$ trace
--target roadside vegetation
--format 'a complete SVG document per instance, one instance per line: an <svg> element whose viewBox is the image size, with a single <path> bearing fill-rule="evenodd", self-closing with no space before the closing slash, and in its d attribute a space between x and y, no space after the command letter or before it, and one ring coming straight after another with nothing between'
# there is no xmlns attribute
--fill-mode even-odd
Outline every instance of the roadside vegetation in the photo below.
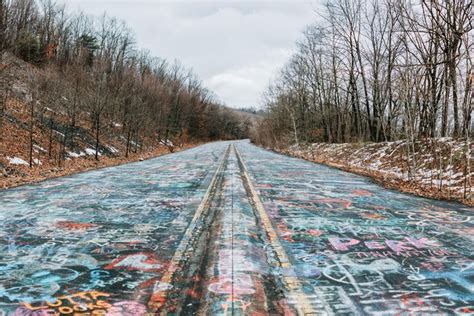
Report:
<svg viewBox="0 0 474 316"><path fill-rule="evenodd" d="M305 30L294 54L264 95L265 114L253 136L253 141L264 146L286 150L289 146L306 147L314 143L371 143L402 141L404 153L402 161L409 177L415 181L417 174L426 167L422 163L428 154L432 162L431 173L445 176L451 172L447 168L453 164L434 162L453 159L452 152L456 151L455 159L459 162L459 170L462 174L463 190L462 199L471 199L472 176L471 140L473 129L472 115L473 109L473 86L474 22L472 1L465 1L335 0L328 1L316 23ZM439 145L444 137L452 137L452 149L440 152ZM333 159L324 152L316 151L319 160ZM440 184L439 191L443 191L446 186Z"/></svg>
<svg viewBox="0 0 474 316"><path fill-rule="evenodd" d="M433 198L440 198L450 200L456 200L474 206L474 199L472 199L472 179L466 176L465 143L461 140L447 137L415 140L416 164L415 168L410 164L407 156L406 141L351 143L317 143L279 148L280 152L293 156L373 178L377 182L387 187L422 196ZM474 149L471 143L471 151Z"/></svg>

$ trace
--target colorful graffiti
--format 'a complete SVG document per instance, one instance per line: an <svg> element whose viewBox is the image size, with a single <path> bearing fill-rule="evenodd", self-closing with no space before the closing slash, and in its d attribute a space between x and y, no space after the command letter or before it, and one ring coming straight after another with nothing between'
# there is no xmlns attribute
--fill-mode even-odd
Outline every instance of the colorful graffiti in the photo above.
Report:
<svg viewBox="0 0 474 316"><path fill-rule="evenodd" d="M300 276L305 293L314 300L315 308L330 314L399 315L445 314L471 315L474 302L474 260L473 209L457 204L419 198L384 189L365 178L323 166L261 150L249 144L239 143L237 146L246 162L260 196L293 266L309 265L319 270L319 274Z"/></svg>
<svg viewBox="0 0 474 316"><path fill-rule="evenodd" d="M366 178L263 150L243 141L214 143L152 160L65 177L0 192L0 315L148 315L162 312L166 314L259 315L294 315L308 313L346 315L408 315L441 314L473 315L474 301L474 213L472 209L458 204L418 198L381 188Z"/></svg>
<svg viewBox="0 0 474 316"><path fill-rule="evenodd" d="M160 158L51 180L0 192L0 315L142 315L148 311L147 306L156 280L165 269L205 192L220 159L228 144L224 143L214 143Z"/></svg>

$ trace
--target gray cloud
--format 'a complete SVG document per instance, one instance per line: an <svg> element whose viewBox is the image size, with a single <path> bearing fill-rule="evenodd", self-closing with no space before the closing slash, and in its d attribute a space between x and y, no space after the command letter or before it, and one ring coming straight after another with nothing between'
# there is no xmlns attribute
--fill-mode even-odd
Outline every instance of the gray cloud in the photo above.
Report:
<svg viewBox="0 0 474 316"><path fill-rule="evenodd" d="M300 37L300 32L317 18L315 11L317 7L315 0L274 1L266 0L251 1L247 0L236 1L228 0L205 1L181 0L170 1L150 0L141 1L125 0L62 0L70 11L81 10L92 15L101 15L104 11L109 15L125 20L135 32L138 46L148 50L154 55L172 60L178 59L186 66L192 68L208 88L215 92L220 100L233 107L245 107L257 105L261 95L270 80L287 60L293 50L295 41Z"/></svg>

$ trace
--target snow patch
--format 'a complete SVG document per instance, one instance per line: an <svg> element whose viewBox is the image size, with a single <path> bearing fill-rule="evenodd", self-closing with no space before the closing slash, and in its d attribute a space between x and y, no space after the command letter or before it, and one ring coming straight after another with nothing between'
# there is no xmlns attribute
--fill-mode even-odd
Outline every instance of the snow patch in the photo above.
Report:
<svg viewBox="0 0 474 316"><path fill-rule="evenodd" d="M91 148L86 148L85 151L87 155L94 155L96 154L96 150ZM101 156L101 154L99 151L98 156Z"/></svg>
<svg viewBox="0 0 474 316"><path fill-rule="evenodd" d="M10 164L17 165L29 165L29 163L22 159L18 157L12 157L14 158L8 157L6 158L8 159Z"/></svg>
<svg viewBox="0 0 474 316"><path fill-rule="evenodd" d="M110 145L106 147L113 153L119 153L119 150L118 150L114 147Z"/></svg>
<svg viewBox="0 0 474 316"><path fill-rule="evenodd" d="M56 130L54 130L54 132L62 136L63 137L66 135Z"/></svg>
<svg viewBox="0 0 474 316"><path fill-rule="evenodd" d="M67 152L68 155L73 158L77 158L83 156L84 156L87 154L85 153L81 151L82 152L77 153L73 152ZM95 151L94 152L95 154Z"/></svg>
<svg viewBox="0 0 474 316"><path fill-rule="evenodd" d="M164 140L160 140L160 144L167 146L173 147L174 145L172 141L168 139Z"/></svg>
<svg viewBox="0 0 474 316"><path fill-rule="evenodd" d="M45 149L38 145L33 145L33 147L38 151L40 151L44 153L47 151Z"/></svg>

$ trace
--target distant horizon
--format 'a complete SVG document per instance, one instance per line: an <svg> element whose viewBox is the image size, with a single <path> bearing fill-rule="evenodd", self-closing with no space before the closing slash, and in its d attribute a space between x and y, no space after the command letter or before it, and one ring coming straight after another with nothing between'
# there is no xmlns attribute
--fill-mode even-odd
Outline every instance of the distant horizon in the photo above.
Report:
<svg viewBox="0 0 474 316"><path fill-rule="evenodd" d="M301 37L301 31L316 19L315 9L317 5L317 0L278 1L277 2L264 0L256 1L139 1L139 6L135 0L58 0L65 5L68 13L76 13L82 10L86 15L97 16L104 14L124 21L132 30L136 38L136 48L147 50L153 55L172 61L176 59L187 68L192 69L202 81L204 86L217 95L219 101L232 108L261 108L260 99L267 86L277 75L294 51L296 41Z"/></svg>

